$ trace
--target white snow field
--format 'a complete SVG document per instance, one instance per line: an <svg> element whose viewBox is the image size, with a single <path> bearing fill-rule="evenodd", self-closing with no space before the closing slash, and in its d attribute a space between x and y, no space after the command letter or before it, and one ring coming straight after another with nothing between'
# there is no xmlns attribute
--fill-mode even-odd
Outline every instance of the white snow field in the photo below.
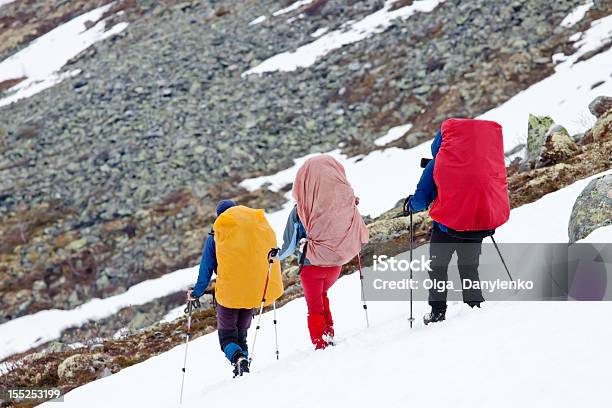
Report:
<svg viewBox="0 0 612 408"><path fill-rule="evenodd" d="M311 3L312 3L313 0L298 0L293 3L289 6L279 10L272 13L272 15L276 17L285 14L289 13Z"/></svg>
<svg viewBox="0 0 612 408"><path fill-rule="evenodd" d="M597 229L592 232L586 237L578 242L587 243L612 243L612 224L607 226L603 227Z"/></svg>
<svg viewBox="0 0 612 408"><path fill-rule="evenodd" d="M577 7L563 19L560 25L568 28L573 26L583 19L586 14L594 5L593 1L589 1Z"/></svg>
<svg viewBox="0 0 612 408"><path fill-rule="evenodd" d="M420 318L427 310L426 302L414 302L415 327L411 330L407 321L409 306L408 302L369 302L368 307L371 327L367 330L361 305L358 274L353 274L340 279L329 292L339 342L334 348L315 352L309 342L306 324L306 306L302 297L278 309L278 337L280 360L276 361L274 356L274 332L271 313L264 314L250 375L232 380L231 368L218 347L217 332L207 335L190 342L183 407L268 407L272 404L296 407L442 407L453 408L538 406L543 407L603 407L610 403L606 373L612 361L612 354L604 352L612 336L612 326L601 323L608 319L612 308L608 303L489 302L480 310L473 311L462 304L450 305L446 323L424 327ZM184 346L180 345L163 354L104 378L78 388L66 394L62 407L68 408L121 406L178 407ZM253 327L248 336L252 344ZM42 407L55 407L53 402Z"/></svg>
<svg viewBox="0 0 612 408"><path fill-rule="evenodd" d="M390 129L385 135L378 138L373 142L377 146L384 146L400 138L405 134L412 128L412 124L409 124L397 126Z"/></svg>
<svg viewBox="0 0 612 408"><path fill-rule="evenodd" d="M360 41L370 36L385 31L396 18L406 19L419 12L430 12L445 0L417 0L413 4L394 10L389 10L397 0L387 0L383 8L365 17L359 21L350 23L341 29L324 34L314 41L300 47L294 51L288 51L272 56L255 67L243 73L242 76L277 71L291 71L310 66L318 59L330 52L343 46ZM311 1L298 1L287 9L291 8L298 4L303 6ZM275 15L284 14L286 9L273 14Z"/></svg>
<svg viewBox="0 0 612 408"><path fill-rule="evenodd" d="M0 63L0 81L25 77L27 78L7 91L7 96L0 100L0 107L31 96L57 84L66 78L77 75L80 71L76 70L60 73L61 68L72 58L95 43L105 39L122 31L127 27L127 23L119 23L106 30L106 20L100 21L88 30L85 24L90 21L97 21L115 3L109 3L72 19L34 40L25 48Z"/></svg>
<svg viewBox="0 0 612 408"><path fill-rule="evenodd" d="M568 57L555 57L563 60L556 68L556 72L550 76L519 93L502 105L485 113L479 118L497 121L503 125L506 151L521 142L525 143L527 136L527 120L529 114L550 116L558 123L562 125L572 134L584 131L594 125L595 119L588 110L588 105L596 96L612 94L612 50L608 50L585 61L576 62L580 57L597 48L612 38L612 14L592 23L591 28L583 33L574 35L576 52ZM600 82L602 84L592 89L591 86Z"/></svg>
<svg viewBox="0 0 612 408"><path fill-rule="evenodd" d="M79 326L90 320L102 319L116 313L121 309L128 306L144 304L150 301L185 289L195 282L194 277L197 277L198 266L173 272L155 279L146 280L131 287L125 292L121 294L102 299L93 299L82 305L70 310L51 309L20 317L0 325L0 360L9 356L58 338L63 330L72 327Z"/></svg>
<svg viewBox="0 0 612 408"><path fill-rule="evenodd" d="M16 0L0 0L0 7L1 7L8 4L12 3Z"/></svg>

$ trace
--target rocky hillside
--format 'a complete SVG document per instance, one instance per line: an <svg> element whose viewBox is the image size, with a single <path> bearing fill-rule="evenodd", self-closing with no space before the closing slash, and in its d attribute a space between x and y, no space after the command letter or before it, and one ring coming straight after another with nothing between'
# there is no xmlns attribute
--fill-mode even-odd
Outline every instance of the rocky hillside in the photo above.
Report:
<svg viewBox="0 0 612 408"><path fill-rule="evenodd" d="M126 367L168 350L184 341L185 318L181 317L169 323L156 323L141 331L125 331L123 336L112 338L109 331L121 328L122 314L129 313L127 309L119 313L119 323L115 318L95 323L64 333L63 339L8 359L8 374L0 378L0 385L19 385L58 386L66 391L95 379L110 375ZM526 151L523 159L518 158L507 168L512 208L532 202L546 194L560 189L576 181L612 168L612 98L602 97L592 102L590 109L598 118L593 128L572 139L564 128L547 117L531 117L529 121L529 146L540 146L532 156ZM592 181L576 200L568 228L572 242L585 237L594 230L610 224L612 217L612 179L609 175ZM395 255L408 250L408 219L402 215L401 203L400 205L368 223L371 241L363 250L363 259L367 265L373 254ZM198 337L216 330L216 321L210 298L206 297L202 310L194 314L193 336ZM286 289L280 305L302 295L294 259L284 266L284 282ZM415 240L418 246L427 241L432 222L426 211L414 215ZM151 309L154 303L131 310L131 315L145 316L138 310L147 310L148 315L155 314ZM356 266L353 261L343 269L344 274L353 271ZM85 344L76 346L70 342L89 337ZM134 354L127 350L138 350ZM181 302L181 296L174 301Z"/></svg>
<svg viewBox="0 0 612 408"><path fill-rule="evenodd" d="M410 131L387 146L408 148L431 138L442 120L449 116L479 116L554 72L553 55L574 52L572 34L586 30L594 20L612 14L612 0L598 1L573 28L559 24L581 1L442 1L429 12L418 11L408 19L395 18L386 30L326 54L308 67L292 71L243 75L271 57L307 44L327 32L342 30L391 4L381 0L315 0L299 7L291 0L234 1L212 0L175 1L119 0L102 16L108 26L122 20L130 25L120 33L89 48L68 62L67 70L80 69L80 73L40 93L0 108L0 323L50 308L71 309L93 298L117 295L139 282L198 263L203 239L209 230L217 200L230 197L243 204L272 210L281 207L287 187L275 193L264 187L251 193L238 185L244 178L274 173L289 166L297 156L340 148L351 156L382 148L373 142L394 126L412 123ZM65 330L58 340L9 358L0 367L10 371L0 377L0 385L59 386L67 390L156 355L183 341L184 319L158 323L167 312L184 301L184 293L175 293L136 307L125 308L110 317ZM531 116L524 125L529 138L507 156L516 157L507 167L512 208L521 206L579 180L612 167L612 99L601 96L588 107L597 119L586 133L574 134L548 116ZM0 60L26 47L29 42L70 19L102 5L104 1L27 0L0 6ZM609 178L594 181L576 203L569 229L572 242L610 221ZM397 254L408 249L408 225L399 205L367 223L372 238L363 255L365 262L375 253ZM284 266L285 302L302 295L293 259ZM213 331L216 324L210 302L196 314L196 336ZM415 214L415 238L419 244L426 241L430 223L427 213ZM23 79L15 78L11 83L0 83L0 100L11 92L7 90ZM397 0L388 9L391 13L419 2ZM610 48L611 40L580 58L588 59ZM601 85L584 78L585 86L594 90Z"/></svg>
<svg viewBox="0 0 612 408"><path fill-rule="evenodd" d="M580 1L531 2L443 1L430 13L419 13L408 19L398 19L385 31L330 53L308 68L292 72L244 76L240 75L271 56L310 42L317 31L337 29L381 9L383 1L318 1L281 15L271 15L292 1L158 1L118 1L113 12L131 24L121 33L88 49L70 62L70 69L80 69L82 73L30 98L0 108L0 232L0 295L4 306L0 322L45 308L71 308L91 298L118 294L135 283L196 263L216 199L230 196L254 205L273 207L279 200L263 192L250 195L236 186L236 180L281 169L294 157L342 146L349 152L363 152L376 148L372 142L392 126L410 122L415 126L395 144L406 147L429 138L441 119L449 115L477 116L552 72L552 55L570 48L569 34L610 13L610 1L598 2L571 31L558 24ZM27 40L74 14L98 6L100 2L45 2L49 18L30 16L40 2L15 2L0 8L0 14L12 29L2 32L15 40L3 52L23 47ZM35 26L24 36L15 27L26 20ZM392 8L407 7L412 1L397 1ZM269 16L262 23L249 25L257 16Z"/></svg>

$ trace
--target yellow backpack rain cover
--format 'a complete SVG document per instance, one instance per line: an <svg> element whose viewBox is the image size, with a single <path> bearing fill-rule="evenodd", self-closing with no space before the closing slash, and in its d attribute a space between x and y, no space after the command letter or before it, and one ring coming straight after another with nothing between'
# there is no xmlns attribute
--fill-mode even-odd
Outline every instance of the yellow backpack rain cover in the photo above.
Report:
<svg viewBox="0 0 612 408"><path fill-rule="evenodd" d="M277 247L276 235L266 219L262 209L253 209L243 206L236 206L228 209L218 217L214 224L214 234L216 249L217 265L217 276L215 288L216 301L222 306L234 309L260 307L269 265L267 258L270 250ZM265 298L265 306L269 305L283 294L283 286L279 261L274 261L271 268L269 280Z"/></svg>

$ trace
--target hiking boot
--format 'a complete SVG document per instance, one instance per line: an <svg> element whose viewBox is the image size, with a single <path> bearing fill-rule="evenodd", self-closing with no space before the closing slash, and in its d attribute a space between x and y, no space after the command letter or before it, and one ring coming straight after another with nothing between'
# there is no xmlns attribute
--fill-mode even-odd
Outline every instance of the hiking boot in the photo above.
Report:
<svg viewBox="0 0 612 408"><path fill-rule="evenodd" d="M308 314L308 326L310 334L311 340L316 349L323 349L327 347L327 342L323 339L326 323L323 314Z"/></svg>
<svg viewBox="0 0 612 408"><path fill-rule="evenodd" d="M424 316L423 320L425 325L429 325L427 324L432 323L443 321L445 320L445 311L433 311L432 309L432 311Z"/></svg>
<svg viewBox="0 0 612 408"><path fill-rule="evenodd" d="M242 353L235 353L238 355L234 357L235 361L235 362L232 363L234 367L233 371L234 377L242 376L245 373L249 373L249 363Z"/></svg>
<svg viewBox="0 0 612 408"><path fill-rule="evenodd" d="M481 308L481 301L469 301L467 302L466 303L472 308Z"/></svg>
<svg viewBox="0 0 612 408"><path fill-rule="evenodd" d="M335 346L333 334L329 333L324 333L323 337L322 337L327 346Z"/></svg>

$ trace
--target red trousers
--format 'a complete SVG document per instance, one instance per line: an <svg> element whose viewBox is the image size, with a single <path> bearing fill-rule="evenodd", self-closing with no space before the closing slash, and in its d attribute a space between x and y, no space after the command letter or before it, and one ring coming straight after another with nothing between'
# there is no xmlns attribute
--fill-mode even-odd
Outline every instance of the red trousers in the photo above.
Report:
<svg viewBox="0 0 612 408"><path fill-rule="evenodd" d="M320 266L307 265L302 268L300 276L308 309L308 327L310 332L311 340L317 349L326 347L327 343L323 338L325 335L330 336L334 336L333 321L327 294L328 289L337 281L341 271L341 266L324 267Z"/></svg>

